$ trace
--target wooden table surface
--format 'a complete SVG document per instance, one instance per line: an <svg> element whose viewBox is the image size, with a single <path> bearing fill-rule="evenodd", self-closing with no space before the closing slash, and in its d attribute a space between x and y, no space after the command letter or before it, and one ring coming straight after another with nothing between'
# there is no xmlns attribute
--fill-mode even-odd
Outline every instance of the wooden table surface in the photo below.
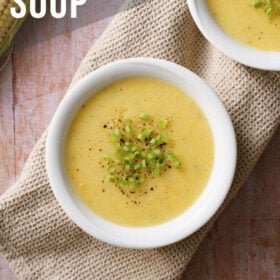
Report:
<svg viewBox="0 0 280 280"><path fill-rule="evenodd" d="M49 123L72 78L82 58L100 35L112 18L108 17L73 31L67 32L45 41L39 39L37 44L31 44L23 48L17 49L6 67L0 74L0 195L16 181L32 148ZM280 128L276 133L242 190L214 226L201 245L186 270L183 279L199 280L246 279L255 280L280 279L280 144ZM15 279L6 261L0 257L0 280L6 280ZM44 29L34 35L34 31L30 32L33 23L29 20L21 31L20 38L32 39L31 36L44 37ZM21 43L16 40L15 44Z"/></svg>

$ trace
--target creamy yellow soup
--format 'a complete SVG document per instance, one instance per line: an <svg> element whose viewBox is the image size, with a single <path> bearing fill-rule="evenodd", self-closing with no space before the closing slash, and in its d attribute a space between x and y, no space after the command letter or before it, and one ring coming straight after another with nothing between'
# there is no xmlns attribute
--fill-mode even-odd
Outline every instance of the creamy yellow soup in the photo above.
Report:
<svg viewBox="0 0 280 280"><path fill-rule="evenodd" d="M176 87L163 81L149 78L130 78L115 82L101 90L85 103L74 119L68 134L65 148L66 168L73 187L79 198L93 211L102 217L117 224L132 226L149 226L163 223L179 215L194 203L205 187L212 169L214 153L214 146L211 129L205 116L194 100ZM177 169L171 167L157 177L150 177L142 184L133 190L128 187L119 188L110 180L110 176L104 162L104 155L113 154L114 148L110 139L110 134L115 120L121 120L125 118L135 118L143 112L147 113L156 121L168 118L170 122L166 129L170 140L170 148L180 161L181 167Z"/></svg>
<svg viewBox="0 0 280 280"><path fill-rule="evenodd" d="M264 13L265 7L254 8L251 4L251 0L206 0L211 11L214 17L221 27L229 34L236 39L252 47L259 49L273 51L280 51L280 15L274 15L270 18L266 17Z"/></svg>

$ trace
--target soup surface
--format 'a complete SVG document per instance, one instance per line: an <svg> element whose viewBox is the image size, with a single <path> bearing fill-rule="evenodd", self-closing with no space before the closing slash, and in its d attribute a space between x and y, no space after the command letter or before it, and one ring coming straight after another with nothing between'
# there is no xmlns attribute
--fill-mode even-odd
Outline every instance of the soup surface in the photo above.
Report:
<svg viewBox="0 0 280 280"><path fill-rule="evenodd" d="M226 32L239 41L258 49L273 51L280 51L280 15L274 15L269 18L265 16L264 11L265 7L254 8L251 4L250 0L206 0L211 11L214 17L219 24Z"/></svg>
<svg viewBox="0 0 280 280"><path fill-rule="evenodd" d="M75 191L82 201L93 211L104 218L118 224L130 226L148 226L163 223L175 217L191 206L202 192L209 178L212 169L214 153L214 145L210 126L204 114L193 100L179 89L174 86L159 80L148 78L128 78L111 84L100 91L85 103L75 117L68 133L65 150L66 164L68 175ZM115 120L121 120L125 118L134 118L143 112L148 114L156 121L168 118L170 123L166 128L170 141L172 152L177 155L180 162L180 169L170 167L158 177L150 177L142 184L136 188L132 189L127 186L120 188L110 181L110 176L103 156L114 153L114 147L110 139Z"/></svg>

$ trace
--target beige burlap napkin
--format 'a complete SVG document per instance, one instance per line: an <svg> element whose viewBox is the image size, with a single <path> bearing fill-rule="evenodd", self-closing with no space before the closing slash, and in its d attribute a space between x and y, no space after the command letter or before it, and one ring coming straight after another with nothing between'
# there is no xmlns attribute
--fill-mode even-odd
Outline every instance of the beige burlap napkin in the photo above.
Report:
<svg viewBox="0 0 280 280"><path fill-rule="evenodd" d="M163 248L151 250L131 250L118 248L102 243L87 235L69 220L56 201L50 189L45 168L45 134L40 140L31 154L18 182L0 198L0 251L8 260L18 279L163 279L172 279L179 278L186 267L197 247L220 213L234 196L257 161L280 121L280 73L260 71L243 66L224 56L210 45L201 35L195 26L189 13L186 0L151 0L149 1L130 1L123 12L117 15L100 39L90 51L82 63L74 79L74 83L101 65L120 58L143 56L156 57L174 61L194 71L208 82L217 92L230 112L237 134L239 155L237 171L231 191L219 212L205 227L190 237L176 244Z"/></svg>

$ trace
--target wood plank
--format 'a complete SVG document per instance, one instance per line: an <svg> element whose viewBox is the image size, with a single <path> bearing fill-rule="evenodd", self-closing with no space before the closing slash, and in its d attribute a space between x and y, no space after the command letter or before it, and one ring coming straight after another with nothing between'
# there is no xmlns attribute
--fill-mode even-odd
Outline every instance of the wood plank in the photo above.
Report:
<svg viewBox="0 0 280 280"><path fill-rule="evenodd" d="M16 280L16 278L12 271L11 270L9 266L9 265L5 259L0 256L0 279L3 280Z"/></svg>
<svg viewBox="0 0 280 280"><path fill-rule="evenodd" d="M8 64L0 73L0 156L1 160L0 169L0 196L15 180L15 164L14 141L14 120L13 103L14 99L13 90L13 71L12 62L11 58Z"/></svg>
<svg viewBox="0 0 280 280"><path fill-rule="evenodd" d="M233 202L229 206L202 243L185 272L183 280L199 280L203 279L212 280L232 279L253 280L280 279L280 240L279 236L280 228L280 203L279 199L280 193L280 127L276 134L250 176L247 181L244 187Z"/></svg>

